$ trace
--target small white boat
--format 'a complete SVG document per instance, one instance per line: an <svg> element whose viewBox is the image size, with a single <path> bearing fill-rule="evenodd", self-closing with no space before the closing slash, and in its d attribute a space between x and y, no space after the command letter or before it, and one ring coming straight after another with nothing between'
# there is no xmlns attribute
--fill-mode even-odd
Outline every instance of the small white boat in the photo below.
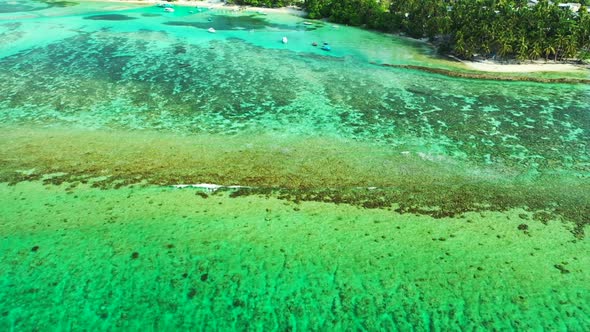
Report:
<svg viewBox="0 0 590 332"><path fill-rule="evenodd" d="M282 43L285 44L289 43L288 42L288 41L287 37L283 37L282 39Z"/></svg>
<svg viewBox="0 0 590 332"><path fill-rule="evenodd" d="M313 23L305 21L305 22L302 23L305 25L313 25Z"/></svg>
<svg viewBox="0 0 590 332"><path fill-rule="evenodd" d="M208 30L209 33L214 33L217 31L213 28L211 26Z"/></svg>
<svg viewBox="0 0 590 332"><path fill-rule="evenodd" d="M169 7L164 9L165 11L170 13L174 12L174 9Z"/></svg>

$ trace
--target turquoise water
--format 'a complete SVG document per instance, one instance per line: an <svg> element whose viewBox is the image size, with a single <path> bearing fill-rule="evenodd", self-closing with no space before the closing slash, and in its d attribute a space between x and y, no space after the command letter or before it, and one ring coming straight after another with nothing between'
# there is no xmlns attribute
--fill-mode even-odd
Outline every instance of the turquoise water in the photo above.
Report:
<svg viewBox="0 0 590 332"><path fill-rule="evenodd" d="M0 260L0 325L3 330L57 329L61 330L214 329L429 330L484 329L515 330L587 330L590 326L590 282L587 228L590 212L589 85L460 79L415 70L380 66L390 64L465 70L457 64L439 59L425 43L287 15L191 7L176 7L175 13L165 13L161 8L117 3L0 1L0 216L0 246L5 254ZM202 187L178 189L174 185L202 183L241 187L210 191ZM329 53L311 44L329 42ZM582 71L569 75L590 77Z"/></svg>

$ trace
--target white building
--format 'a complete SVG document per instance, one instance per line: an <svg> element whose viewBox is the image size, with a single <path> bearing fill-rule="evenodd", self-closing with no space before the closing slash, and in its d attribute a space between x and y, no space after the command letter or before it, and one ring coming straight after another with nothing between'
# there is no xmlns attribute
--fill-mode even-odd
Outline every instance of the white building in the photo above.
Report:
<svg viewBox="0 0 590 332"><path fill-rule="evenodd" d="M579 8L580 10L581 4L579 3L561 3L557 5L559 6L557 7L564 9L568 9L574 12L578 12Z"/></svg>

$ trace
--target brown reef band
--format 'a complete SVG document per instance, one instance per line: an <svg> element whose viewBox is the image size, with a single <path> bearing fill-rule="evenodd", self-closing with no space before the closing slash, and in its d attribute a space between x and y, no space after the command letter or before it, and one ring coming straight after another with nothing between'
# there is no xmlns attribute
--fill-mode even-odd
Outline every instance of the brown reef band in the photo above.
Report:
<svg viewBox="0 0 590 332"><path fill-rule="evenodd" d="M399 214L426 215L436 219L451 217L460 218L469 212L484 212L495 211L500 212L521 208L529 212L534 220L545 224L553 220L572 223L571 233L578 239L585 238L585 227L590 224L590 204L578 193L588 191L588 185L583 181L576 187L556 193L556 185L537 188L519 184L500 185L491 183L464 184L452 186L447 183L432 184L427 187L408 184L401 184L397 187L369 189L365 188L283 188L263 186L257 187L233 189L222 188L211 194L227 192L231 198L249 195L271 197L295 203L310 201L334 204L343 204L368 209L387 209ZM14 172L0 172L0 182L12 185L25 181L41 181L46 185L68 185L66 191L70 192L81 183L103 190L113 190L134 185L146 186L153 185L169 185L182 182L185 177L176 178L162 175L158 176L154 174L109 176L97 181L98 174L67 174L44 178L41 174L25 175ZM201 189L197 189L196 195L203 197ZM197 183L198 179L190 179Z"/></svg>

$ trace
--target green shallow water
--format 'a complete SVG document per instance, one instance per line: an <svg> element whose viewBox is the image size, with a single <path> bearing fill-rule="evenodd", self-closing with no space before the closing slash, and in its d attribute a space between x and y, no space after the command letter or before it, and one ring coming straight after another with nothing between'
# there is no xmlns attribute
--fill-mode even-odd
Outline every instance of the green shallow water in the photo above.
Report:
<svg viewBox="0 0 590 332"><path fill-rule="evenodd" d="M382 63L465 70L456 64L432 57L432 51L423 43L322 22L305 25L303 19L293 16L177 6L175 13L165 13L159 8L116 3L0 1L0 235L3 254L0 264L0 327L4 330L58 329L127 330L147 329L368 330L589 330L590 323L587 225L590 221L589 85L459 79L414 70L378 66ZM174 185L200 183L243 186L214 192L196 188L174 189ZM329 41L333 51L326 52L310 45ZM564 73L567 77L588 78L587 72Z"/></svg>
<svg viewBox="0 0 590 332"><path fill-rule="evenodd" d="M5 208L0 220L2 227L2 328L19 330L50 326L59 330L147 329L253 330L363 330L584 330L589 326L589 240L575 241L558 221L546 225L531 221L528 213L516 210L505 213L466 214L462 219L436 219L313 202L296 204L259 196L230 198L227 193L206 194L192 189L130 188L109 191L80 187L70 193L64 188L25 183L10 187L2 184L0 201ZM516 229L522 222L530 225L527 232Z"/></svg>

